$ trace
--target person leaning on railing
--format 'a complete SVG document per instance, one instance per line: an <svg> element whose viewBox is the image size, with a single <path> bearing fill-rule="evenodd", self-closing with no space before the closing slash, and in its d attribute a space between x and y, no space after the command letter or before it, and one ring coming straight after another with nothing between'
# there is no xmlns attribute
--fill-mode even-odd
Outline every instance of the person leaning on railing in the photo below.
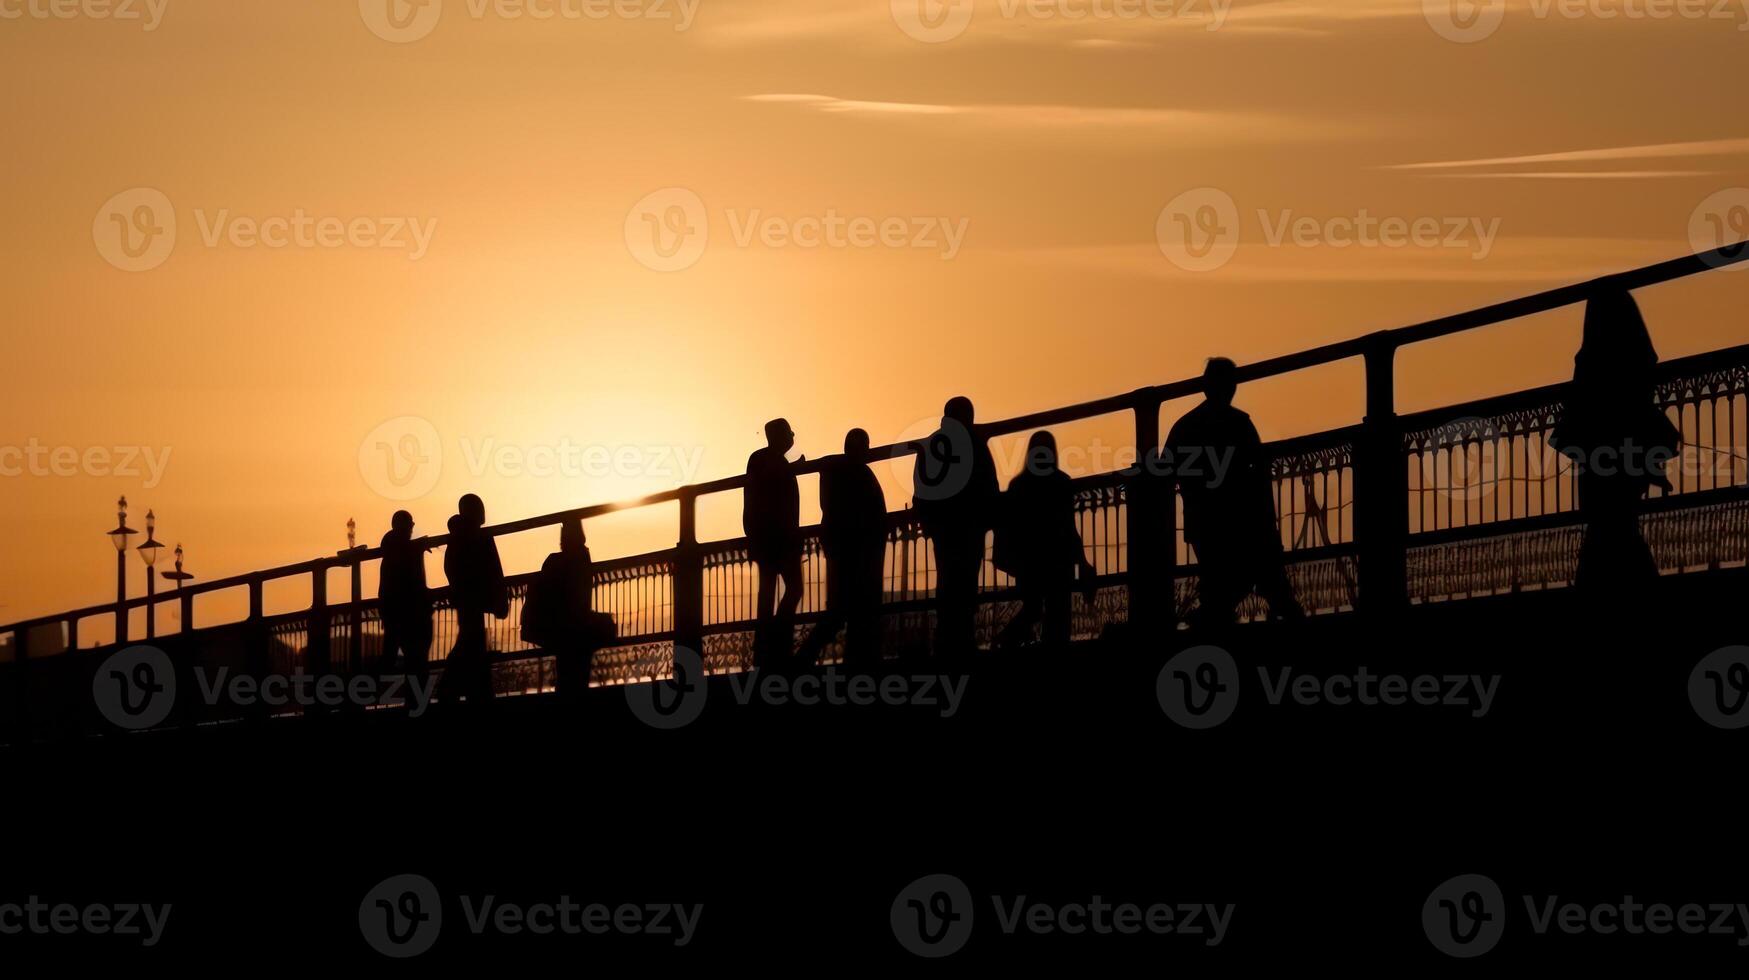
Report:
<svg viewBox="0 0 1749 980"><path fill-rule="evenodd" d="M947 401L940 427L927 438L914 466L914 500L918 518L933 547L936 566L936 656L951 656L969 653L974 649L978 591L987 535L996 522L999 490L994 462L983 433L976 427L974 406L968 397L958 396Z"/></svg>
<svg viewBox="0 0 1749 980"><path fill-rule="evenodd" d="M425 573L424 556L431 546L426 538L412 539L414 520L409 512L402 510L393 515L390 528L380 542L379 611L383 629L382 666L384 670L393 670L398 654L403 660L402 670L409 675L424 676L432 635L432 606Z"/></svg>
<svg viewBox="0 0 1749 980"><path fill-rule="evenodd" d="M493 537L484 531L485 513L483 503L477 495L467 494L458 501L458 512L449 522L450 536L443 563L450 586L451 603L456 612L458 627L457 641L446 661L438 695L444 701L462 698L482 703L492 697L492 669L484 619L488 613L501 620L508 616L509 606L501 561Z"/></svg>
<svg viewBox="0 0 1749 980"><path fill-rule="evenodd" d="M588 687L594 653L616 637L612 617L592 610L593 566L581 519L570 516L560 526L560 550L546 557L538 576L531 582L522 610L521 638L554 655L557 667L556 689L562 697L573 698Z"/></svg>

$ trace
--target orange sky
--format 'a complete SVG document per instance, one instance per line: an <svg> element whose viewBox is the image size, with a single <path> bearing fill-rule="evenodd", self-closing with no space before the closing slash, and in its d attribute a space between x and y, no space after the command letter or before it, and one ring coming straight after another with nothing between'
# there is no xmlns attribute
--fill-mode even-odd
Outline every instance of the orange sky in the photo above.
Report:
<svg viewBox="0 0 1749 980"><path fill-rule="evenodd" d="M205 579L333 552L351 515L373 543L399 506L436 534L462 491L481 492L497 521L738 473L768 417L786 414L810 457L834 451L852 424L884 442L920 434L947 395L969 393L988 419L1189 376L1211 352L1249 361L1711 246L1708 227L1749 235L1749 142L1740 72L1749 43L1749 12L1696 19L1597 16L1626 6L1597 0L1576 16L1525 0L1454 22L1420 0L948 2L804 0L451 0L389 11L388 0L130 0L117 20L109 4L0 0L0 182L7 382L0 390L0 622L113 597L113 500L124 492ZM1578 317L1567 313L1405 352L1399 401L1409 409L1557 380L1569 370ZM1642 295L1664 357L1740 342L1748 273L1721 272ZM1356 420L1359 368L1344 365L1239 393L1267 438ZM589 528L598 558L672 544L671 511ZM1225 262L1187 270L1173 230L1203 219L1231 201ZM397 486L383 466L410 434L442 449L418 482ZM1345 242L1353 227L1381 218L1440 230L1425 243ZM1092 462L1120 449L1123 427L1083 425L1064 437ZM706 535L734 534L737 501L705 507ZM118 250L122 228L164 228L138 259ZM512 570L526 570L553 543L544 536L506 550ZM142 452L128 473L84 455L92 446ZM71 468L27 463L31 448L79 452ZM141 201L174 215L173 239L161 214L132 226Z"/></svg>

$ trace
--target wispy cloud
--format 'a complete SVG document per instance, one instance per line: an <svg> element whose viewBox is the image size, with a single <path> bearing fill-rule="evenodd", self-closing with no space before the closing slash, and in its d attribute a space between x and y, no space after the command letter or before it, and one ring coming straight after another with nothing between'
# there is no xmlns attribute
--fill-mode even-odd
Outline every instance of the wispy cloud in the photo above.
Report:
<svg viewBox="0 0 1749 980"><path fill-rule="evenodd" d="M1666 160L1700 161L1711 158L1749 154L1749 138L1725 138L1710 140L1606 147L1533 154L1386 165L1377 169L1416 173L1422 176L1473 179L1637 179L1712 176L1717 171L1702 169L1677 169L1539 170L1503 169L1549 164L1615 163Z"/></svg>
<svg viewBox="0 0 1749 980"><path fill-rule="evenodd" d="M1094 106L1061 104L923 103L842 98L828 95L804 93L765 93L743 96L747 101L785 106L815 112L876 118L917 117L950 117L960 121L1019 130L1081 130L1175 139L1200 136L1220 139L1271 142L1341 137L1358 131L1359 124L1261 112L1155 107Z"/></svg>
<svg viewBox="0 0 1749 980"><path fill-rule="evenodd" d="M1309 35L1331 34L1357 22L1387 19L1420 20L1423 16L1421 0L1189 0L1153 6L1121 6L1089 0L947 0L947 7L969 2L972 12L959 42L1071 46L1092 50L1149 47L1169 37L1210 34ZM741 4L711 22L708 38L727 43L774 43L847 35L895 44L911 44L895 23L896 9L891 0L813 0L804 14L776 5ZM931 3L935 0L902 0L911 3Z"/></svg>
<svg viewBox="0 0 1749 980"><path fill-rule="evenodd" d="M1555 283L1570 282L1631 268L1687 252L1689 243L1675 239L1531 236L1500 239L1486 261L1477 261L1459 249L1381 249L1280 247L1258 242L1241 242L1231 260L1211 273L1188 272L1170 263L1153 244L1024 248L1003 250L997 253L1010 260L1031 265L1089 270L1100 274L1166 280L1182 284L1333 283L1447 283L1462 282Z"/></svg>
<svg viewBox="0 0 1749 980"><path fill-rule="evenodd" d="M1609 180L1636 179L1667 179L1716 176L1721 172L1710 170L1610 170L1606 171L1520 171L1429 173L1419 175L1432 178L1470 180L1505 179Z"/></svg>

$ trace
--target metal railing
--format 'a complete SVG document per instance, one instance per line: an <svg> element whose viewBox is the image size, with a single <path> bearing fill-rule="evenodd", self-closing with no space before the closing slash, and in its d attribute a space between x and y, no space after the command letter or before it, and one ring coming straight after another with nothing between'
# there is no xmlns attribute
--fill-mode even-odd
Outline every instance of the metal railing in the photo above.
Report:
<svg viewBox="0 0 1749 980"><path fill-rule="evenodd" d="M1566 386L1557 385L1401 416L1395 412L1394 353L1401 347L1574 304L1601 290L1637 288L1743 262L1749 248L1735 245L1438 319L1239 367L1241 383L1358 357L1365 361L1366 409L1363 423L1266 445L1290 580L1308 611L1326 612L1557 586L1570 582L1580 534L1569 465L1546 446ZM663 551L602 561L595 564L594 607L614 616L621 640L595 657L594 680L613 684L666 674L675 644L702 651L709 669L733 670L749 664L755 575L743 540L698 541L696 506L703 497L742 489L744 477L736 476L627 501L526 518L486 529L499 536L671 502L678 505L677 545ZM380 645L374 600L359 594L359 567L380 557L375 548L362 549L195 585L155 600L181 604L181 633L166 639L205 661L268 669L346 670L370 663ZM1664 362L1659 368L1657 400L1684 434L1684 454L1674 492L1648 501L1644 529L1660 562L1670 570L1715 567L1749 558L1749 468L1742 445L1749 345ZM1182 539L1176 498L1138 491L1147 478L1133 469L1077 479L1076 518L1101 585L1093 603L1075 599L1074 635L1087 638L1119 625L1168 629L1195 601L1196 555ZM934 573L930 543L908 510L891 513L884 574L887 647L894 653L926 649ZM16 705L55 661L85 659L78 642L80 620L127 616L148 600L135 598L5 625L13 660L1 673ZM1201 393L1202 380L1195 378L979 426L981 437L993 438L1110 415L1129 415L1138 451L1158 447L1163 403ZM506 657L499 681L504 692L550 688L551 664L517 636L518 612L532 574L511 576L512 615L490 623L490 645ZM249 616L239 623L193 630L196 596L247 589ZM985 560L979 632L989 640L1014 604L1012 583ZM815 528L805 529L803 624L818 614L824 601L824 566ZM309 579L310 608L282 615L264 614L265 585L298 577ZM435 589L434 663L439 664L455 637L446 589ZM57 630L71 654L32 658L31 636ZM351 569L352 593L344 603L328 602L328 571ZM871 462L915 454L919 442L873 449ZM831 458L796 464L797 474L819 472ZM1243 617L1263 612L1254 596L1240 609Z"/></svg>

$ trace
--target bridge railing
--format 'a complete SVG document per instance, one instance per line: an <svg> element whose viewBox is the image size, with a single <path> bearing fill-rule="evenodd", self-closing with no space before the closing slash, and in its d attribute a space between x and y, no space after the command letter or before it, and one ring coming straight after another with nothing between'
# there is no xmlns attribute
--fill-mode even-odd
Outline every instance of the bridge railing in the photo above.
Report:
<svg viewBox="0 0 1749 980"><path fill-rule="evenodd" d="M1570 579L1579 531L1569 469L1545 444L1560 407L1562 384L1409 415L1395 412L1394 354L1401 347L1578 303L1603 290L1636 288L1743 262L1749 249L1739 244L1451 316L1241 366L1241 383L1357 357L1364 361L1366 410L1361 424L1273 443L1267 447L1290 579L1309 610L1332 611L1563 584ZM754 578L743 540L699 542L696 517L699 499L743 488L737 476L626 501L531 517L486 529L502 536L641 507L676 504L679 524L673 549L597 562L594 601L619 624L620 643L597 658L596 679L607 684L661 675L676 644L701 650L712 669L734 669L749 662ZM180 605L180 633L163 639L186 653L256 669L346 670L370 663L380 642L374 599L361 594L359 569L380 556L372 547L195 585L154 600ZM1647 534L1665 565L1687 568L1737 561L1744 557L1744 384L1749 372L1749 346L1669 361L1659 367L1658 401L1682 429L1686 446L1674 493L1648 502ZM1092 605L1075 598L1075 633L1086 637L1123 624L1166 629L1193 603L1197 556L1181 537L1178 503L1131 469L1077 479L1076 516L1102 585ZM889 648L925 646L935 570L928 540L908 511L892 513L884 575ZM125 638L128 615L148 600L135 598L2 626L14 662L3 672L12 705L22 705L37 669L53 661L89 660L79 643L80 622L113 616L118 638ZM1127 418L1137 451L1159 446L1162 405L1201 393L1201 378L1194 378L979 426L989 439L1110 415ZM518 611L532 574L511 577L512 615L491 625L491 645L522 665L504 668L506 690L538 690L550 684L550 664L518 636ZM249 616L240 623L194 630L195 599L226 590L246 590ZM985 560L980 634L988 640L1014 603L1012 583ZM824 600L824 566L814 528L805 543L803 623L818 615ZM269 587L301 579L308 582L309 608L269 617L263 599ZM433 656L439 663L455 636L446 590L437 589ZM330 602L329 572L350 570L351 594ZM875 461L914 455L921 444L905 442L872 450ZM796 464L797 473L819 472L828 459ZM1260 613L1254 598L1241 614Z"/></svg>

